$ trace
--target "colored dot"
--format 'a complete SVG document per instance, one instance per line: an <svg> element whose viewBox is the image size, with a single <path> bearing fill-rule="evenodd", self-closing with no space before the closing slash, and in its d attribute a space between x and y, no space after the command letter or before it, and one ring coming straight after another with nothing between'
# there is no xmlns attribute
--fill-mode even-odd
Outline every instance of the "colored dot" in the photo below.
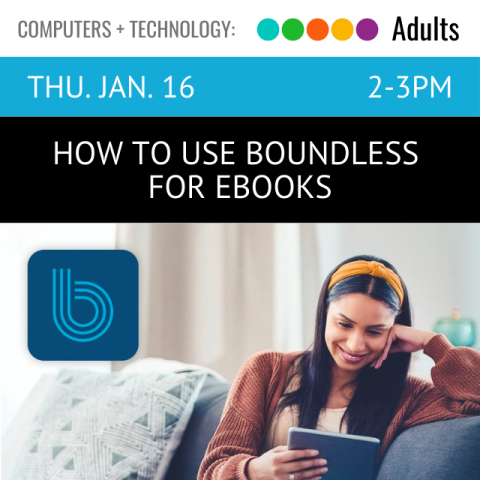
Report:
<svg viewBox="0 0 480 480"><path fill-rule="evenodd" d="M365 41L369 41L374 39L378 33L378 25L374 20L370 19L363 19L359 21L356 27L356 32L359 38Z"/></svg>
<svg viewBox="0 0 480 480"><path fill-rule="evenodd" d="M337 19L333 24L331 30L333 35L337 40L344 41L349 39L353 35L354 29L353 24L349 20L341 18L343 19Z"/></svg>
<svg viewBox="0 0 480 480"><path fill-rule="evenodd" d="M302 23L298 19L292 18L285 21L282 26L282 32L284 36L287 40L294 41L300 39L303 35L304 31L304 27Z"/></svg>
<svg viewBox="0 0 480 480"><path fill-rule="evenodd" d="M279 33L279 26L277 22L273 19L267 18L260 21L257 27L257 32L260 38L266 41L270 41L275 39Z"/></svg>
<svg viewBox="0 0 480 480"><path fill-rule="evenodd" d="M307 33L309 37L313 40L318 41L323 40L328 35L329 31L329 27L327 23L322 19L317 18L310 21L307 26Z"/></svg>

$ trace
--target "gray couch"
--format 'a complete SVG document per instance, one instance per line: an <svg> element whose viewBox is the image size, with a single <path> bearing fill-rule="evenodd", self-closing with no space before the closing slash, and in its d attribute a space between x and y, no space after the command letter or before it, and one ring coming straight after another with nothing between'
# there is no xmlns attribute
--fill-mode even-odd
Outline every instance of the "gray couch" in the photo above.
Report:
<svg viewBox="0 0 480 480"><path fill-rule="evenodd" d="M421 425L407 430L400 434L388 450L379 468L377 480L480 480L480 417L470 417ZM230 385L209 375L196 404L191 419L169 468L166 480L196 480L199 467L209 442L218 426ZM328 473L324 478L328 480Z"/></svg>

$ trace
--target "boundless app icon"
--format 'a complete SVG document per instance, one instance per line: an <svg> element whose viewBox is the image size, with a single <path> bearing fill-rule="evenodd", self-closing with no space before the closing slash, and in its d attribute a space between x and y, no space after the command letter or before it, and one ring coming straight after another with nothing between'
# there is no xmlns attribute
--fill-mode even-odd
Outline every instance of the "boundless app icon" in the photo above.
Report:
<svg viewBox="0 0 480 480"><path fill-rule="evenodd" d="M28 267L28 348L32 355L39 360L124 360L131 358L136 352L138 347L138 262L133 254L124 250L41 250L30 256Z"/></svg>

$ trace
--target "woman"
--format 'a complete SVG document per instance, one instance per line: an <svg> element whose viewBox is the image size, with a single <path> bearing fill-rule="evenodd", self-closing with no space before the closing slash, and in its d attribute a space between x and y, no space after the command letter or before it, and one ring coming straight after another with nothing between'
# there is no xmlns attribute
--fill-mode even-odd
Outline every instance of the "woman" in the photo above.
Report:
<svg viewBox="0 0 480 480"><path fill-rule="evenodd" d="M198 480L299 480L320 478L328 469L326 459L312 458L319 453L313 450L288 451L286 445L288 427L295 426L376 437L381 440L379 461L396 435L405 429L419 424L480 414L480 352L466 347L453 347L445 336L411 327L411 310L407 289L394 267L382 259L364 255L348 259L332 271L323 285L318 302L316 328L313 347L304 352L284 353L269 350L251 356L240 370L229 393L219 426L210 443L198 475ZM421 349L436 362L432 372L433 384L408 375L411 353Z"/></svg>

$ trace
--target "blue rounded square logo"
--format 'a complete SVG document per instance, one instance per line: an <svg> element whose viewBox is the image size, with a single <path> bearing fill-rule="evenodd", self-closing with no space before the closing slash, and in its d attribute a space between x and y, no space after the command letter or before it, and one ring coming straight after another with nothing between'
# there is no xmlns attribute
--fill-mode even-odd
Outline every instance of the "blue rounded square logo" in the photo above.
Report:
<svg viewBox="0 0 480 480"><path fill-rule="evenodd" d="M28 347L31 354L39 360L89 360L102 361L127 360L135 354L138 348L138 263L136 257L130 252L123 250L41 250L31 256L28 265Z"/></svg>

